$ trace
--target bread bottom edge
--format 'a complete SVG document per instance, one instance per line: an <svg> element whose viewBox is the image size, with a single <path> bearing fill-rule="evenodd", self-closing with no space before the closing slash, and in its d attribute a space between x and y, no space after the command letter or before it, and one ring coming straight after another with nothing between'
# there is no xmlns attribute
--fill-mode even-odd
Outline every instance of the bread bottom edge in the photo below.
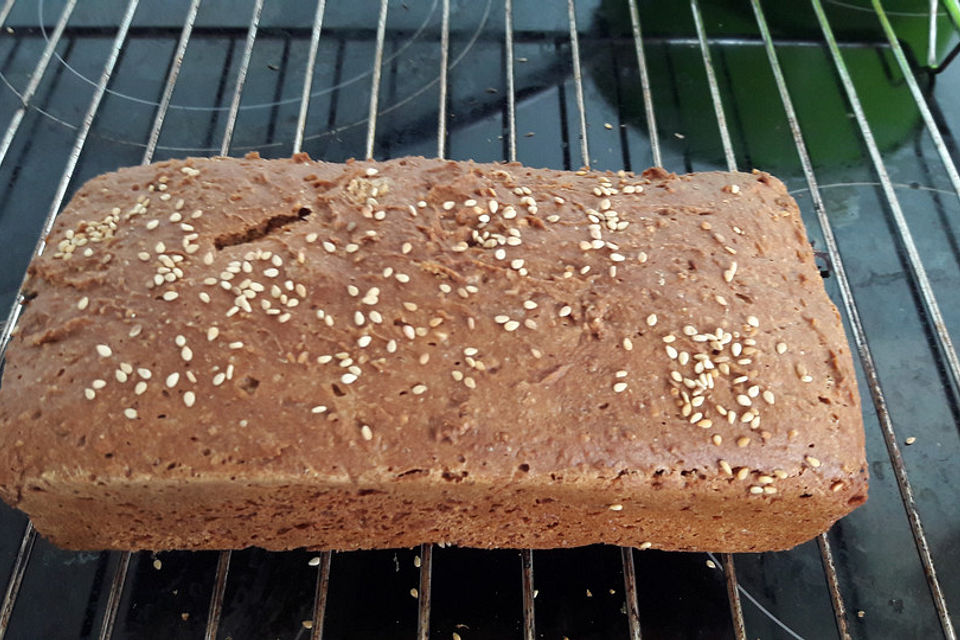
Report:
<svg viewBox="0 0 960 640"><path fill-rule="evenodd" d="M624 486L554 485L507 482L495 487L454 481L433 484L397 482L374 486L325 485L314 480L285 483L194 479L151 483L115 481L98 486L79 480L62 479L25 489L17 506L31 517L38 531L59 547L81 550L202 550L258 547L275 551L299 548L344 550L411 547L424 542L479 548L565 548L601 543L667 550L742 553L789 549L816 536L865 500L866 482L847 482L840 490L796 484L781 486L776 494L750 495L741 484L705 482L695 488Z"/></svg>

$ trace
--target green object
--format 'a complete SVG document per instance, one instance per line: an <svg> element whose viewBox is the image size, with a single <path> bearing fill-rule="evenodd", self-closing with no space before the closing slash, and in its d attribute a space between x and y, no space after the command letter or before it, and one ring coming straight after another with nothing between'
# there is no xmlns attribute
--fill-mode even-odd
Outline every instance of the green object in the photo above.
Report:
<svg viewBox="0 0 960 640"><path fill-rule="evenodd" d="M711 43L711 54L722 96L726 116L737 153L755 167L788 173L799 170L796 150L766 53L758 40L756 22L748 1L702 0L701 5L709 37L745 37L757 44ZM792 41L775 47L811 158L817 167L834 167L861 163L863 155L863 140L850 112L832 60L824 45L822 33L807 2L766 1L762 5L775 40ZM657 123L664 146L679 147L693 159L722 165L722 148L699 45L672 39L696 37L687 3L668 13L640 1L641 17L655 111L664 117ZM908 139L921 122L920 115L887 43L871 0L844 0L843 4L824 0L831 24L880 150L894 149ZM643 98L637 72L621 73L619 79L610 77L600 51L586 64L602 94L620 107L626 121L640 129L646 128ZM929 8L926 0L886 0L883 8L916 62L925 60L930 14L915 15L917 7ZM598 17L611 32L629 37L630 18L622 1L606 1ZM938 62L957 36L950 18L944 12L938 32ZM632 42L626 39L617 44L615 54L621 65L636 60ZM922 88L930 82L929 74L917 74Z"/></svg>

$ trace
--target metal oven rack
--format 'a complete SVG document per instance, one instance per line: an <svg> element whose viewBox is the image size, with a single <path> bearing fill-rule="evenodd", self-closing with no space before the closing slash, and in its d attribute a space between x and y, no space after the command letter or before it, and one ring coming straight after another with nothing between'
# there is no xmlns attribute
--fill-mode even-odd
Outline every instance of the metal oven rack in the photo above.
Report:
<svg viewBox="0 0 960 640"><path fill-rule="evenodd" d="M807 30L792 36L771 1L651 3L636 0L533 3L516 0L401 2L378 0L317 4L259 0L225 4L187 0L154 6L134 0L91 3L6 0L0 8L0 70L6 85L0 116L8 124L0 144L0 301L13 308L0 336L2 354L20 312L19 279L69 193L88 177L117 166L191 153L239 153L254 147L273 157L303 150L326 160L419 153L565 167L642 168L653 163L677 171L774 165L800 201L815 245L822 250L828 286L857 348L873 481L870 502L818 539L791 552L734 557L604 548L558 551L479 551L442 548L350 553L65 553L44 542L20 514L0 510L0 575L9 575L0 610L0 638L338 638L342 637L493 638L816 638L957 637L948 605L960 600L960 508L956 501L960 367L952 337L960 323L960 186L953 133L960 124L960 79L955 66L943 65L935 83L930 68L951 57L936 49L948 25L936 0L922 8L927 48L902 45L895 21L912 13L885 11L878 0L859 8L875 23L870 35L846 33L833 15L851 3L816 0L799 10ZM872 85L865 81L864 59L872 59L914 120L894 146L885 140ZM822 110L837 112L825 124L803 106L805 69L795 57L826 69ZM821 133L849 141L837 161ZM781 143L773 157L760 128ZM665 11L676 30L663 30ZM757 122L756 102L768 119Z"/></svg>

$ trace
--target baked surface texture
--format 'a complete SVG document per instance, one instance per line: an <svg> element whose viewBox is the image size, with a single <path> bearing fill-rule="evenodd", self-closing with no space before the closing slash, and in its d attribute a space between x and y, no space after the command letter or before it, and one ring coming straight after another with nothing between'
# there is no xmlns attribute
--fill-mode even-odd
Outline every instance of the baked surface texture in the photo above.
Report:
<svg viewBox="0 0 960 640"><path fill-rule="evenodd" d="M83 185L57 220L45 254L31 264L26 289L29 300L8 353L0 397L0 497L29 514L39 531L60 546L85 549L372 548L443 542L476 547L558 547L601 543L670 549L740 552L788 548L813 537L867 498L864 439L855 375L838 313L826 295L797 207L780 182L763 172L697 174L568 172L412 158L380 162L320 163L300 155L284 160L219 158L164 162L103 175Z"/></svg>

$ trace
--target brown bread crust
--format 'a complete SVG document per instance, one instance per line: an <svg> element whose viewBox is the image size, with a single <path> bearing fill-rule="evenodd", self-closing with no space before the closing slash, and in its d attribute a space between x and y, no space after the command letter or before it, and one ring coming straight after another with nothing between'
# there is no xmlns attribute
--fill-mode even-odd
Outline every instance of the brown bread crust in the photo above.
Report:
<svg viewBox="0 0 960 640"><path fill-rule="evenodd" d="M165 162L100 176L83 186L57 221L45 254L30 266L28 303L9 351L0 400L0 497L29 514L40 532L64 547L136 549L266 547L371 548L443 542L480 547L556 547L598 543L731 552L784 549L811 538L865 500L867 488L863 432L854 370L838 314L826 295L796 205L778 180L764 173L632 174L569 172L412 158L381 162L319 163L300 155L286 160L215 158Z"/></svg>

